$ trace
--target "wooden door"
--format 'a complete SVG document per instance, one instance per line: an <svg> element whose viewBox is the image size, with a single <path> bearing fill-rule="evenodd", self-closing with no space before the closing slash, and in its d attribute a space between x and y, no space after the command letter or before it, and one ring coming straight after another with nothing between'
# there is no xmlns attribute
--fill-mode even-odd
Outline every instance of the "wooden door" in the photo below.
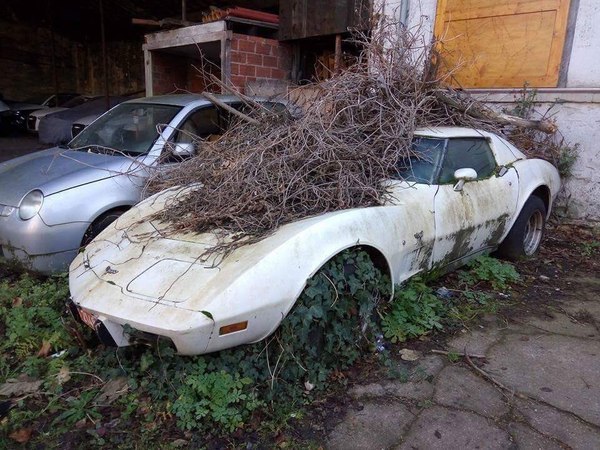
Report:
<svg viewBox="0 0 600 450"><path fill-rule="evenodd" d="M557 87L566 31L570 0L439 0L435 26L435 35L439 42L438 48L441 56L441 69L443 73L455 72L453 84L468 88L498 88L521 87L526 83L533 87Z"/></svg>

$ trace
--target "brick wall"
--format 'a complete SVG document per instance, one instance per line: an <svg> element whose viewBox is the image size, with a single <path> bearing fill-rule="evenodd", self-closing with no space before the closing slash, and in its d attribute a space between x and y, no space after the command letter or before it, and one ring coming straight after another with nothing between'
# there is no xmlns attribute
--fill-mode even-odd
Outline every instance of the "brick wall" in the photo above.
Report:
<svg viewBox="0 0 600 450"><path fill-rule="evenodd" d="M177 89L186 89L187 85L188 65L187 58L157 51L152 52L152 72L153 94L158 95L166 94L174 91Z"/></svg>
<svg viewBox="0 0 600 450"><path fill-rule="evenodd" d="M239 34L234 33L231 40L231 47L230 51L231 59L231 75L230 79L233 85L243 92L248 82L264 79L286 80L290 78L291 66L291 47L287 44L278 42L277 40Z"/></svg>
<svg viewBox="0 0 600 450"><path fill-rule="evenodd" d="M200 93L207 90L215 90L210 85L210 80L199 70L202 66L202 62L185 56L175 55L156 50L151 52L152 56L152 73L153 95L161 95L171 93L177 90L182 90L195 93ZM220 79L220 70L216 64L205 64L203 70L213 74Z"/></svg>

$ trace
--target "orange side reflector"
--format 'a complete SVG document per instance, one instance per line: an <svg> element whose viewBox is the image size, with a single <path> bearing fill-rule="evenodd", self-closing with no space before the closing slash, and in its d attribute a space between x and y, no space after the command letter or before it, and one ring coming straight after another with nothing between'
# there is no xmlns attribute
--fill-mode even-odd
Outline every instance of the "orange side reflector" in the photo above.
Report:
<svg viewBox="0 0 600 450"><path fill-rule="evenodd" d="M247 329L248 323L248 321L242 321L244 322L240 322L220 327L219 331L219 335L224 335L239 331L241 331Z"/></svg>

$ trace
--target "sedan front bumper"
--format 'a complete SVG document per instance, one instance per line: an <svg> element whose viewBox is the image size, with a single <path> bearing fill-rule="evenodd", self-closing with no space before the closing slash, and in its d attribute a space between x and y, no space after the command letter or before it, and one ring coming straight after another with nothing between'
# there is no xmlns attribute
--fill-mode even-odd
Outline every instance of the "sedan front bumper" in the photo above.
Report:
<svg viewBox="0 0 600 450"><path fill-rule="evenodd" d="M30 220L24 221L18 217L18 209L14 207L9 214L0 216L0 256L23 264L26 268L44 273L66 271L70 262L74 259L79 250L82 237L89 226L87 222L77 222L48 226L38 214Z"/></svg>

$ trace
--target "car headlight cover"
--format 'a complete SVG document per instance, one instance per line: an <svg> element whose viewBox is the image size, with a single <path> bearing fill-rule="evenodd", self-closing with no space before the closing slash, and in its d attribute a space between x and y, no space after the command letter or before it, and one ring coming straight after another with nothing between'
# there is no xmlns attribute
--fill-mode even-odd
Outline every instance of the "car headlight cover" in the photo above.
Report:
<svg viewBox="0 0 600 450"><path fill-rule="evenodd" d="M44 198L43 193L39 190L33 190L26 195L22 200L19 206L19 217L23 220L28 220L35 216L40 210L42 206Z"/></svg>

